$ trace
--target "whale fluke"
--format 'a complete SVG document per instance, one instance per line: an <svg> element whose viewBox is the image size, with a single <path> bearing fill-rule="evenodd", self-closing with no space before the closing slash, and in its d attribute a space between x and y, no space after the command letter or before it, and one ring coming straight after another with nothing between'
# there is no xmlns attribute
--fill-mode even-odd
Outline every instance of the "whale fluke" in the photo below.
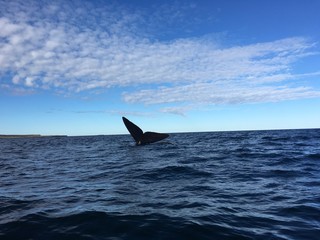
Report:
<svg viewBox="0 0 320 240"><path fill-rule="evenodd" d="M136 125L123 116L122 119L126 127L131 135L134 139L137 145L141 145L153 143L164 139L170 136L168 134L152 132L147 132L143 133L143 131Z"/></svg>

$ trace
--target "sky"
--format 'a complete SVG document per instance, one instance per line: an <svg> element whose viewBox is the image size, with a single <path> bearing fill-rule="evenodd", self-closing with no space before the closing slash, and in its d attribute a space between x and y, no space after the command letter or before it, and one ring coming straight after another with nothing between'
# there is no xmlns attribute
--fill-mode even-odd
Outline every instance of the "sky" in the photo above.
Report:
<svg viewBox="0 0 320 240"><path fill-rule="evenodd" d="M320 123L320 5L320 0L278 0L263 1L247 0L202 0L150 1L144 0L102 1L62 1L56 0L48 1L0 0L0 134L84 135L117 134L128 133L120 117L125 116L146 131L172 132L223 131L306 128L320 128Z"/></svg>

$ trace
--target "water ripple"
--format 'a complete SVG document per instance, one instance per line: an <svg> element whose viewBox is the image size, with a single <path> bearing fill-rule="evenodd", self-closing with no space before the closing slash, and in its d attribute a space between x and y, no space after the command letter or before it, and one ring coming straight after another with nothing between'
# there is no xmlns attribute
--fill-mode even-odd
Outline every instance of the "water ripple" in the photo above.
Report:
<svg viewBox="0 0 320 240"><path fill-rule="evenodd" d="M171 134L168 140L162 143L136 147L128 135L114 136L70 137L51 137L28 139L0 139L0 239L7 239L256 239L318 239L320 232L320 177L320 129L308 130L224 132Z"/></svg>

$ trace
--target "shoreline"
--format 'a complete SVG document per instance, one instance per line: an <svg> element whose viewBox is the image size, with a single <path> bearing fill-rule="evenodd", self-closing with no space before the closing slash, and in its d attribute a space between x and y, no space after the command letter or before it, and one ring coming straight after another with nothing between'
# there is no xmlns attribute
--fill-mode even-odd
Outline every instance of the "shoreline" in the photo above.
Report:
<svg viewBox="0 0 320 240"><path fill-rule="evenodd" d="M48 135L32 134L24 134L20 135L0 135L0 139L3 138L35 138L50 137L67 137L67 135Z"/></svg>

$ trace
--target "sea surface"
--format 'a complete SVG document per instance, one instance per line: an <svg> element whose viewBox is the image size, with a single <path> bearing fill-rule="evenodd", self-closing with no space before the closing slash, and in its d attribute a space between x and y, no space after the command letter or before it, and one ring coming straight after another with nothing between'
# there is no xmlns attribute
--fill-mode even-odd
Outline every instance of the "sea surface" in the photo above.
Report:
<svg viewBox="0 0 320 240"><path fill-rule="evenodd" d="M56 137L0 139L0 239L88 239L276 239L320 239L320 129L303 130L259 131L190 133L171 134L169 138L161 142L136 147L130 135L69 137Z"/></svg>

